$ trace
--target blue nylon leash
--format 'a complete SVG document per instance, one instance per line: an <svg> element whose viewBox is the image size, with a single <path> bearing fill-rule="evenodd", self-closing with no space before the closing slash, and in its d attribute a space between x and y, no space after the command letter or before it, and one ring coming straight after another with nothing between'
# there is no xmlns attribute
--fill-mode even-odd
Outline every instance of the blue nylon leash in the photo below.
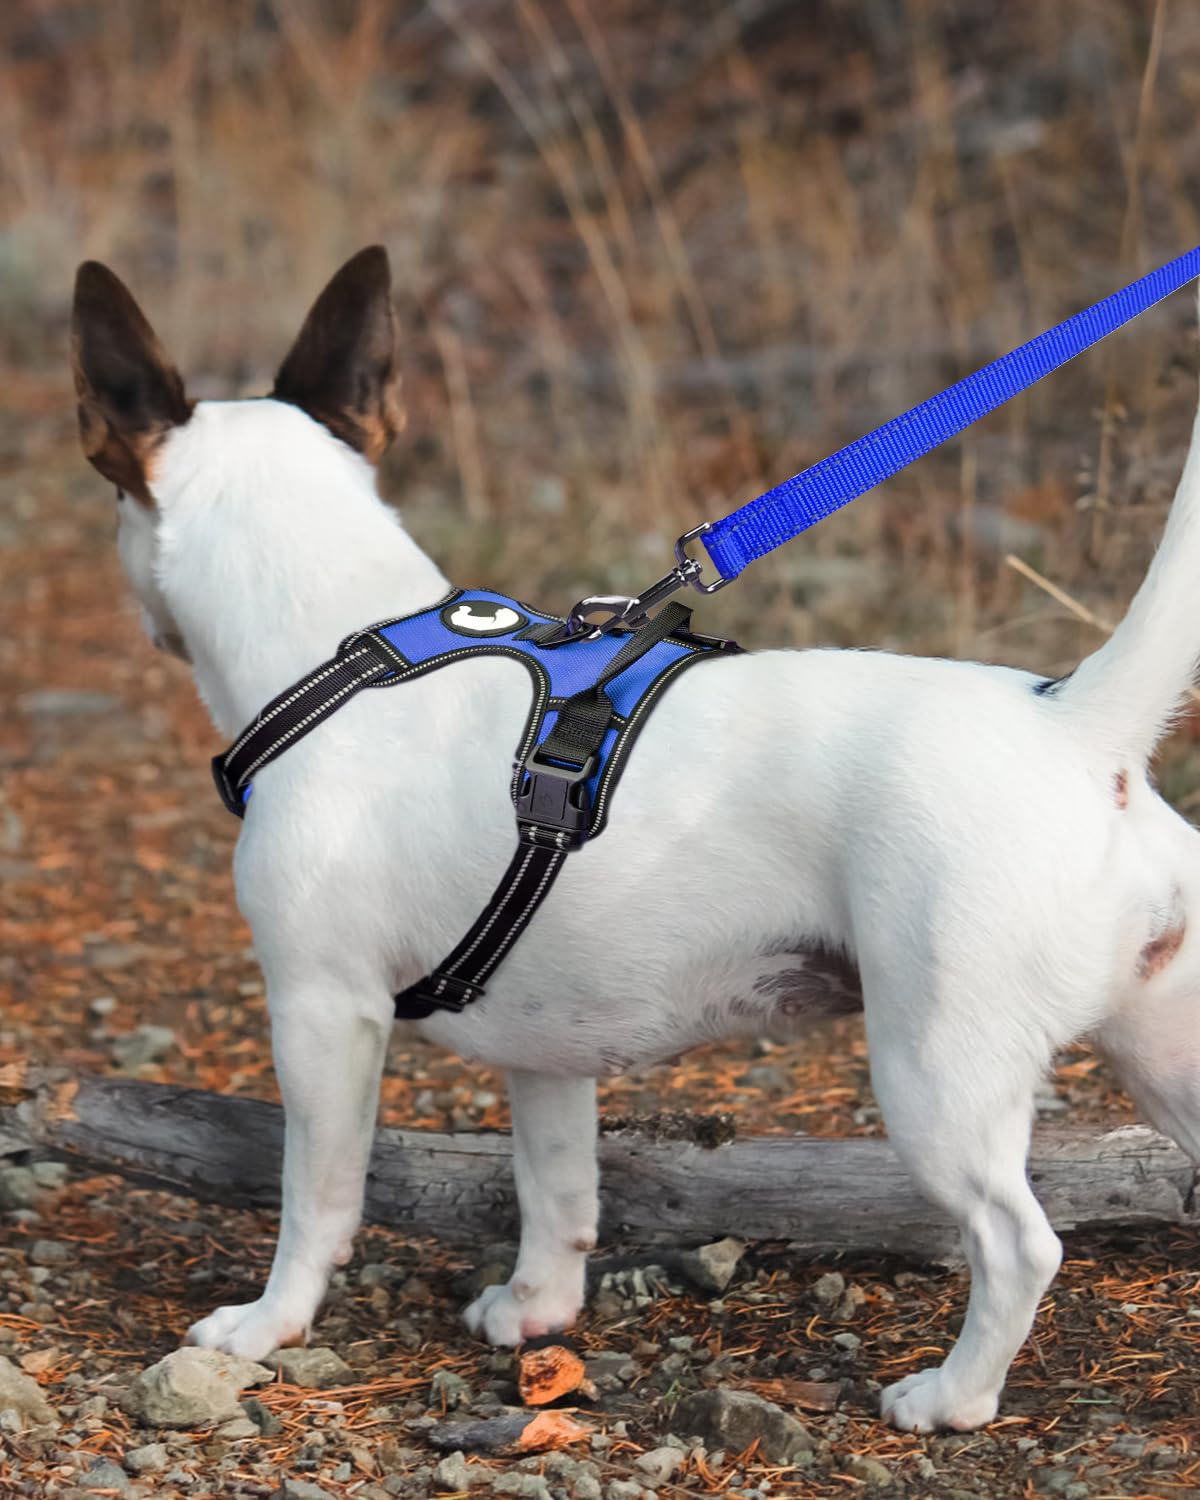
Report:
<svg viewBox="0 0 1200 1500"><path fill-rule="evenodd" d="M732 580L750 563L805 530L924 455L1084 351L1200 274L1199 246L1069 318L732 512L703 533L704 547L724 580Z"/></svg>
<svg viewBox="0 0 1200 1500"><path fill-rule="evenodd" d="M788 541L934 449L1200 275L1199 246L1095 303L735 510L723 519L695 527L675 543L676 567L638 596L591 596L575 604L558 638L543 644L553 645L643 622L649 610L685 586L710 594L732 582L750 563ZM688 553L689 544L700 537L718 575L715 581L703 582L701 562Z"/></svg>

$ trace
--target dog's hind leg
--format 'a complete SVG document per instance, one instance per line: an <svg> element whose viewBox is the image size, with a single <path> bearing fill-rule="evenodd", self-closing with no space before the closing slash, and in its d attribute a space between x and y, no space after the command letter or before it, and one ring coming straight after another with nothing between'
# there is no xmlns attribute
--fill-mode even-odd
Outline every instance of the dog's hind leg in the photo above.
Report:
<svg viewBox="0 0 1200 1500"><path fill-rule="evenodd" d="M256 1302L220 1308L188 1330L188 1342L259 1360L278 1347L305 1341L333 1267L350 1259L353 1237L360 1220L367 1163L371 1146L384 1055L393 1020L391 996L382 992L375 1002L356 1003L326 992L289 993L281 1004L272 994L272 1039L276 1069L286 1111L281 1229L266 1290Z"/></svg>
<svg viewBox="0 0 1200 1500"><path fill-rule="evenodd" d="M968 1430L993 1420L1008 1367L1029 1332L1040 1298L1060 1264L1061 1247L1029 1186L1025 1174L1037 1061L1019 1048L981 1003L942 995L919 1010L899 1008L884 1018L868 1015L873 1079L893 1146L925 1195L952 1215L960 1229L971 1274L969 1305L960 1337L942 1365L912 1374L883 1391L882 1415L900 1430L926 1432L942 1427Z"/></svg>
<svg viewBox="0 0 1200 1500"><path fill-rule="evenodd" d="M593 1080L564 1078L522 1071L508 1075L513 1120L514 1174L521 1215L521 1238L517 1265L508 1284L486 1288L465 1312L466 1324L493 1344L514 1345L527 1338L570 1326L583 1306L587 1252L595 1245L598 1208L595 1084Z"/></svg>

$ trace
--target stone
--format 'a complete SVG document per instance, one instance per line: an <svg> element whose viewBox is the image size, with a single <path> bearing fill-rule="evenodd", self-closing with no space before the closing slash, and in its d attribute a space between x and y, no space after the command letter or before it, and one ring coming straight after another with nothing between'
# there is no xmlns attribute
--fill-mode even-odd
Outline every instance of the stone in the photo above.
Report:
<svg viewBox="0 0 1200 1500"><path fill-rule="evenodd" d="M522 1497L526 1500L555 1500L545 1478L540 1475L510 1471L497 1476L492 1483L493 1493L512 1495Z"/></svg>
<svg viewBox="0 0 1200 1500"><path fill-rule="evenodd" d="M111 1052L124 1072L135 1073L143 1066L161 1062L177 1044L174 1031L167 1027L150 1024L142 1024L129 1034L118 1038L112 1043Z"/></svg>
<svg viewBox="0 0 1200 1500"><path fill-rule="evenodd" d="M72 1258L73 1252L70 1246L61 1242L49 1240L36 1240L29 1253L29 1259L34 1266L48 1267L64 1265Z"/></svg>
<svg viewBox="0 0 1200 1500"><path fill-rule="evenodd" d="M603 1492L599 1480L591 1474L581 1474L573 1481L573 1492L574 1500L603 1500Z"/></svg>
<svg viewBox="0 0 1200 1500"><path fill-rule="evenodd" d="M429 1405L445 1411L469 1406L472 1398L471 1386L466 1379L454 1371L443 1369L435 1371L431 1381Z"/></svg>
<svg viewBox="0 0 1200 1500"><path fill-rule="evenodd" d="M165 1443L151 1443L129 1450L124 1457L124 1466L130 1473L139 1474L158 1472L166 1467L168 1460L168 1453Z"/></svg>
<svg viewBox="0 0 1200 1500"><path fill-rule="evenodd" d="M434 1480L439 1491L452 1493L466 1491L472 1483L472 1473L461 1450L456 1450L439 1461L434 1470Z"/></svg>
<svg viewBox="0 0 1200 1500"><path fill-rule="evenodd" d="M69 1176L69 1168L65 1162L50 1160L41 1160L33 1163L30 1169L38 1189L57 1190L65 1184Z"/></svg>
<svg viewBox="0 0 1200 1500"><path fill-rule="evenodd" d="M692 1283L700 1290L718 1294L724 1292L729 1285L746 1248L743 1241L731 1237L726 1238L682 1253L679 1258L679 1267Z"/></svg>
<svg viewBox="0 0 1200 1500"><path fill-rule="evenodd" d="M296 1347L277 1350L267 1357L267 1363L280 1373L286 1383L309 1388L325 1389L354 1383L354 1376L349 1366L331 1348L318 1346L311 1348Z"/></svg>
<svg viewBox="0 0 1200 1500"><path fill-rule="evenodd" d="M706 1443L741 1452L757 1439L763 1456L771 1463L788 1464L814 1448L814 1440L803 1425L777 1405L751 1393L720 1387L687 1397L679 1405L673 1425L682 1431L699 1435Z"/></svg>
<svg viewBox="0 0 1200 1500"><path fill-rule="evenodd" d="M240 1416L223 1423L216 1431L216 1436L229 1440L238 1440L252 1437L256 1438L261 1436L260 1428L253 1420L246 1416Z"/></svg>
<svg viewBox="0 0 1200 1500"><path fill-rule="evenodd" d="M867 1485L886 1486L893 1484L894 1476L885 1464L868 1456L860 1454L853 1454L844 1461L844 1467L850 1474L864 1481Z"/></svg>
<svg viewBox="0 0 1200 1500"><path fill-rule="evenodd" d="M111 695L102 692L62 689L42 689L25 693L17 700L22 713L52 718L88 716L107 713L118 707L118 700Z"/></svg>
<svg viewBox="0 0 1200 1500"><path fill-rule="evenodd" d="M39 1193L39 1185L32 1169L22 1166L11 1165L0 1168L0 1210L30 1209L35 1206Z"/></svg>
<svg viewBox="0 0 1200 1500"><path fill-rule="evenodd" d="M7 1358L0 1356L0 1411L15 1413L15 1425L6 1425L6 1431L18 1432L33 1426L59 1426L57 1416L45 1398L37 1382L23 1372Z"/></svg>
<svg viewBox="0 0 1200 1500"><path fill-rule="evenodd" d="M284 1478L278 1489L273 1493L272 1500L334 1500L333 1496L325 1489L314 1483L289 1476Z"/></svg>
<svg viewBox="0 0 1200 1500"><path fill-rule="evenodd" d="M643 1493L643 1486L637 1481L617 1479L609 1482L605 1491L606 1500L641 1500Z"/></svg>
<svg viewBox="0 0 1200 1500"><path fill-rule="evenodd" d="M122 1401L125 1411L150 1426L187 1428L219 1423L245 1416L237 1398L243 1389L271 1381L272 1371L263 1365L214 1350L184 1346L134 1377Z"/></svg>
<svg viewBox="0 0 1200 1500"><path fill-rule="evenodd" d="M684 1453L675 1448L663 1446L643 1453L635 1460L635 1467L645 1473L653 1483L661 1484L671 1479L684 1460Z"/></svg>
<svg viewBox="0 0 1200 1500"><path fill-rule="evenodd" d="M256 1397L251 1397L241 1401L241 1408L247 1418L256 1425L261 1435L265 1437L275 1436L283 1430L283 1424L265 1404Z"/></svg>
<svg viewBox="0 0 1200 1500"><path fill-rule="evenodd" d="M847 1352L855 1352L861 1347L862 1339L857 1335L849 1331L836 1334L833 1338L833 1343Z"/></svg>
<svg viewBox="0 0 1200 1500"><path fill-rule="evenodd" d="M830 1310L836 1306L844 1294L846 1286L844 1277L839 1272L830 1272L820 1276L813 1287L813 1296L820 1306Z"/></svg>
<svg viewBox="0 0 1200 1500"><path fill-rule="evenodd" d="M81 1482L85 1489L125 1491L129 1485L129 1478L123 1469L110 1460L102 1459L93 1464L81 1478Z"/></svg>

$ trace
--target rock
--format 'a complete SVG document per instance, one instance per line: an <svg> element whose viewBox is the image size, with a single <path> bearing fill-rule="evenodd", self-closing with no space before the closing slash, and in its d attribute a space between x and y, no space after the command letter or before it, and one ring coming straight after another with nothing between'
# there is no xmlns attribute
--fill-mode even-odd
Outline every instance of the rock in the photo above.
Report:
<svg viewBox="0 0 1200 1500"><path fill-rule="evenodd" d="M815 1442L803 1425L775 1404L748 1392L719 1388L688 1396L679 1404L674 1425L682 1431L697 1434L707 1443L741 1452L758 1438L763 1456L770 1462L785 1464L812 1450Z"/></svg>
<svg viewBox="0 0 1200 1500"><path fill-rule="evenodd" d="M640 1371L639 1365L628 1355L619 1351L601 1351L588 1354L585 1360L586 1377L601 1391L611 1392L617 1390L637 1377ZM655 1345L654 1354L660 1352Z"/></svg>
<svg viewBox="0 0 1200 1500"><path fill-rule="evenodd" d="M605 1491L606 1500L641 1500L643 1493L643 1486L637 1481L617 1479L609 1482Z"/></svg>
<svg viewBox="0 0 1200 1500"><path fill-rule="evenodd" d="M123 1400L124 1410L150 1426L186 1428L223 1422L244 1416L237 1397L244 1388L269 1382L273 1371L260 1364L214 1350L186 1347L175 1351L137 1376L130 1385Z"/></svg>
<svg viewBox="0 0 1200 1500"><path fill-rule="evenodd" d="M0 1168L0 1210L28 1209L35 1206L39 1193L39 1185L33 1171L26 1166L9 1166Z"/></svg>
<svg viewBox="0 0 1200 1500"><path fill-rule="evenodd" d="M124 1466L130 1473L139 1474L158 1472L166 1467L168 1460L168 1453L165 1443L151 1443L129 1450L124 1457Z"/></svg>
<svg viewBox="0 0 1200 1500"><path fill-rule="evenodd" d="M885 1464L866 1455L855 1454L848 1457L844 1462L845 1469L854 1476L864 1481L867 1485L886 1486L893 1484L894 1476Z"/></svg>
<svg viewBox="0 0 1200 1500"><path fill-rule="evenodd" d="M21 1431L33 1426L59 1426L57 1418L36 1382L5 1357L0 1356L0 1411L13 1412L17 1419L16 1426L6 1426L7 1431Z"/></svg>
<svg viewBox="0 0 1200 1500"><path fill-rule="evenodd" d="M555 1500L545 1478L539 1475L520 1473L510 1471L496 1477L492 1482L493 1493L506 1494L524 1497L528 1500Z"/></svg>
<svg viewBox="0 0 1200 1500"><path fill-rule="evenodd" d="M844 1277L839 1272L830 1272L820 1276L813 1287L813 1296L820 1306L831 1311L843 1296L846 1286Z"/></svg>
<svg viewBox="0 0 1200 1500"><path fill-rule="evenodd" d="M241 1401L241 1408L248 1419L255 1423L261 1435L266 1437L275 1436L283 1430L283 1424L265 1404L257 1398L251 1397Z"/></svg>
<svg viewBox="0 0 1200 1500"><path fill-rule="evenodd" d="M653 1483L661 1484L671 1479L684 1460L684 1454L676 1448L663 1446L642 1454L635 1460L635 1467L645 1473Z"/></svg>
<svg viewBox="0 0 1200 1500"><path fill-rule="evenodd" d="M1064 1500L1086 1500L1091 1493L1090 1485L1083 1481L1077 1481L1065 1487L1063 1491Z"/></svg>
<svg viewBox="0 0 1200 1500"><path fill-rule="evenodd" d="M438 1462L434 1470L434 1478L437 1488L443 1492L464 1492L471 1486L473 1479L481 1480L487 1476L476 1469L474 1475L461 1450L456 1450Z"/></svg>
<svg viewBox="0 0 1200 1500"><path fill-rule="evenodd" d="M240 1416L223 1423L216 1431L216 1436L229 1440L238 1440L252 1437L257 1438L262 1435L258 1426L253 1420L246 1416Z"/></svg>
<svg viewBox="0 0 1200 1500"><path fill-rule="evenodd" d="M66 1163L52 1160L35 1161L30 1168L38 1189L56 1190L62 1187L68 1179L69 1169Z"/></svg>
<svg viewBox="0 0 1200 1500"><path fill-rule="evenodd" d="M326 1347L302 1348L279 1349L267 1357L267 1363L280 1372L285 1382L309 1388L326 1389L355 1382L353 1372L334 1350Z"/></svg>
<svg viewBox="0 0 1200 1500"><path fill-rule="evenodd" d="M85 1489L94 1490L99 1489L122 1492L129 1487L129 1479L124 1470L112 1461L105 1459L101 1459L94 1463L82 1477L81 1482Z"/></svg>
<svg viewBox="0 0 1200 1500"><path fill-rule="evenodd" d="M442 1369L435 1372L431 1381L429 1405L444 1411L468 1407L472 1399L472 1390L467 1380L457 1373L449 1370Z"/></svg>
<svg viewBox="0 0 1200 1500"><path fill-rule="evenodd" d="M848 1352L854 1353L861 1347L862 1339L857 1335L848 1331L834 1335L833 1340L835 1345Z"/></svg>
<svg viewBox="0 0 1200 1500"><path fill-rule="evenodd" d="M745 1251L745 1244L736 1238L728 1237L693 1250L683 1252L679 1258L679 1268L699 1290L720 1294L727 1288Z"/></svg>
<svg viewBox="0 0 1200 1500"><path fill-rule="evenodd" d="M603 1494L599 1479L589 1474L581 1474L573 1481L573 1492L574 1500L603 1500Z"/></svg>
<svg viewBox="0 0 1200 1500"><path fill-rule="evenodd" d="M140 1067L162 1061L176 1045L175 1032L170 1028L149 1024L144 1024L137 1027L134 1032L116 1039L111 1048L114 1057L125 1073L136 1073Z"/></svg>
<svg viewBox="0 0 1200 1500"><path fill-rule="evenodd" d="M33 1265L47 1267L65 1265L72 1257L74 1252L70 1246L61 1242L49 1240L36 1240L29 1253L29 1260Z"/></svg>
<svg viewBox="0 0 1200 1500"><path fill-rule="evenodd" d="M273 1493L272 1500L334 1500L333 1496L326 1490L314 1483L289 1476L284 1478L278 1489Z"/></svg>
<svg viewBox="0 0 1200 1500"><path fill-rule="evenodd" d="M22 694L18 700L19 709L25 714L56 718L97 715L110 712L118 706L118 700L106 693L60 689L40 689Z"/></svg>

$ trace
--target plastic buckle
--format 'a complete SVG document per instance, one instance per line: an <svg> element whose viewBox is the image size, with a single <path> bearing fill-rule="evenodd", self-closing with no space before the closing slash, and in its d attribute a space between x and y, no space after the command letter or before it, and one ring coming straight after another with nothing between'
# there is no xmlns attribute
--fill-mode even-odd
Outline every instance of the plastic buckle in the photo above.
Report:
<svg viewBox="0 0 1200 1500"><path fill-rule="evenodd" d="M596 769L596 756L590 755L582 766L569 766L541 759L536 749L526 760L521 788L516 798L517 824L534 832L543 831L558 835L553 841L575 850L586 842L591 814L591 801L586 784Z"/></svg>
<svg viewBox="0 0 1200 1500"><path fill-rule="evenodd" d="M485 994L483 987L444 973L436 972L394 997L394 1013L398 1020L422 1020L438 1011L459 1015L470 1004Z"/></svg>

